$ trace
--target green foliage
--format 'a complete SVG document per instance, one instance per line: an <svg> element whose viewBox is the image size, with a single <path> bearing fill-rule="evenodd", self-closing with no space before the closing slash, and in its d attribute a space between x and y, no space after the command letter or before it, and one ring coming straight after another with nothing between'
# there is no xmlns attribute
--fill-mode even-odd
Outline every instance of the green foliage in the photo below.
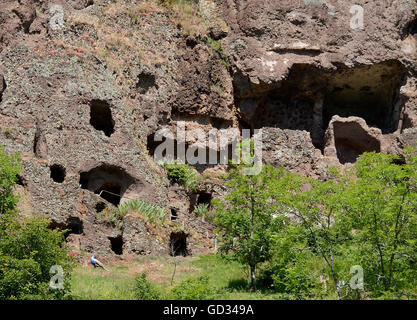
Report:
<svg viewBox="0 0 417 320"><path fill-rule="evenodd" d="M214 220L216 216L216 211L211 208L210 209L210 205L206 203L203 203L198 205L194 208L193 213L196 217L202 217L202 220L205 221L212 223L213 223ZM213 204L217 203L216 202L215 200Z"/></svg>
<svg viewBox="0 0 417 320"><path fill-rule="evenodd" d="M161 294L155 286L155 285L148 280L147 275L146 273L142 273L136 277L135 282L136 283L135 288L135 295L136 299L141 300L158 300L162 299Z"/></svg>
<svg viewBox="0 0 417 320"><path fill-rule="evenodd" d="M5 152L2 146L0 146L0 216L5 213L9 211L13 210L18 200L17 196L13 195L13 187L17 181L17 176L20 171L20 159L18 154L15 154L8 156Z"/></svg>
<svg viewBox="0 0 417 320"><path fill-rule="evenodd" d="M188 165L176 162L168 163L163 164L164 168L167 170L168 178L172 183L176 183L194 191L197 187L198 183L198 177L195 169Z"/></svg>
<svg viewBox="0 0 417 320"><path fill-rule="evenodd" d="M290 226L286 229L286 233L274 238L273 245L273 255L266 265L264 265L261 271L260 280L261 284L265 287L270 287L276 292L282 293L287 299L301 299L322 297L323 289L319 281L321 272L323 268L320 258L316 256L311 252L303 248L306 248L305 239L299 237L299 233L295 226Z"/></svg>
<svg viewBox="0 0 417 320"><path fill-rule="evenodd" d="M417 218L415 214L417 207L417 156L408 156L408 163L400 166L393 163L396 157L392 155L369 153L362 156L354 167L352 172L354 176L349 182L350 184L343 195L346 209L341 211L340 221L349 228L349 234L352 244L356 249L353 253L358 262L364 269L365 279L368 289L375 295L383 294L392 290L405 290L410 289L410 284L415 284L416 269L415 264L417 257L416 249L417 239Z"/></svg>
<svg viewBox="0 0 417 320"><path fill-rule="evenodd" d="M155 205L148 203L144 201L135 199L136 200L130 200L123 202L116 208L106 209L99 213L101 221L109 223L115 226L120 225L126 215L130 213L139 213L141 214L152 223L155 224L164 221L165 217L167 213L166 210Z"/></svg>
<svg viewBox="0 0 417 320"><path fill-rule="evenodd" d="M21 218L13 214L5 216L0 219L0 299L59 298L64 298L69 296L70 290L70 276L71 266L63 234L63 232L48 229L49 221L42 217ZM48 289L49 283L51 277L50 268L55 265L60 265L64 271L64 289Z"/></svg>
<svg viewBox="0 0 417 320"><path fill-rule="evenodd" d="M209 210L209 204L205 203L201 203L203 204L198 204L194 209L193 211L194 215L198 217L202 217L206 216Z"/></svg>
<svg viewBox="0 0 417 320"><path fill-rule="evenodd" d="M123 218L125 216L130 212L139 212L144 215L147 219L153 223L164 220L167 213L164 209L152 204L146 202L141 200L130 200L122 203L118 206L117 211L119 215Z"/></svg>
<svg viewBox="0 0 417 320"><path fill-rule="evenodd" d="M200 277L188 278L182 281L178 284L173 287L170 292L170 298L176 300L212 300L215 298L216 290L213 286L209 284L209 278L206 276L198 276Z"/></svg>
<svg viewBox="0 0 417 320"><path fill-rule="evenodd" d="M264 167L258 176L245 176L236 168L230 173L228 186L232 189L224 202L220 201L216 222L222 235L220 248L223 253L231 253L232 257L251 267L252 287L254 283L254 266L261 265L261 284L292 299L329 297L335 294L340 299L395 297L416 297L417 222L417 159L412 150L406 150L407 163L402 165L395 164L396 157L390 154L364 153L349 173L342 178L334 168L330 172L334 176L326 181L305 178L278 168ZM349 281L353 279L352 266L360 266L364 273L364 289L349 286Z"/></svg>
<svg viewBox="0 0 417 320"><path fill-rule="evenodd" d="M231 170L227 184L231 189L230 193L226 196L225 202L219 202L216 214L215 222L221 235L220 242L220 251L227 254L231 254L233 258L250 267L251 271L251 283L252 289L256 289L255 278L255 272L258 264L268 260L272 256L271 246L273 235L282 231L284 224L285 216L281 215L275 215L277 208L276 203L272 200L270 191L280 192L284 192L282 183L286 174L282 169L277 170L269 166L264 166L259 175L245 175L240 172L242 168L238 167Z"/></svg>
<svg viewBox="0 0 417 320"><path fill-rule="evenodd" d="M48 229L49 221L42 217L34 217L26 218L20 217L14 209L18 198L13 195L13 186L17 180L17 176L19 172L20 161L18 155L7 156L2 148L0 148L0 266L0 299L31 299L68 298L70 291L70 278L71 264L68 257L63 232ZM51 279L50 268L55 265L62 266L64 273L64 289L49 289L49 283Z"/></svg>

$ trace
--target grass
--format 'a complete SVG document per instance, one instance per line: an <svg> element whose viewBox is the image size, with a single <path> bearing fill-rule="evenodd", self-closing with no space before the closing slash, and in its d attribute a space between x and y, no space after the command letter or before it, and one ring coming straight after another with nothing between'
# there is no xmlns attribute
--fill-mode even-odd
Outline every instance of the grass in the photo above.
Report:
<svg viewBox="0 0 417 320"><path fill-rule="evenodd" d="M106 208L102 211L98 213L98 218L99 222L107 223L111 225L120 227L122 223L124 217L130 213L137 213L139 214L148 221L155 225L159 225L165 221L165 217L168 211L155 205L138 199L133 200L129 200L119 204L117 208L112 208L110 209Z"/></svg>
<svg viewBox="0 0 417 320"><path fill-rule="evenodd" d="M134 300L134 291L135 277L142 272L146 272L150 281L164 292L168 292L174 285L189 277L207 276L211 285L220 291L216 298L222 300L235 299L276 299L280 296L265 293L248 291L247 273L244 267L239 263L227 261L215 255L200 255L200 256L180 258L166 257L137 257L130 262L124 261L107 265L109 272L99 269L95 269L91 266L78 266L74 271L72 278L72 291L76 299L91 300ZM176 262L177 261L175 276L171 287L171 281Z"/></svg>

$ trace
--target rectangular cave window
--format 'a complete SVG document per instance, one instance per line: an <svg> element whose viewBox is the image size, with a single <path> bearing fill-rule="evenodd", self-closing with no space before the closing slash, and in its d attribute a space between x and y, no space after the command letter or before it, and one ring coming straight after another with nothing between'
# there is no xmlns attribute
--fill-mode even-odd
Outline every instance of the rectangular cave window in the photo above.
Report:
<svg viewBox="0 0 417 320"><path fill-rule="evenodd" d="M123 240L121 235L114 237L108 237L109 241L110 239L111 250L117 255L122 255L123 253Z"/></svg>
<svg viewBox="0 0 417 320"><path fill-rule="evenodd" d="M203 192L198 194L197 203L197 205L202 204L206 204L210 205L211 199L212 201L212 196L211 194L206 192Z"/></svg>
<svg viewBox="0 0 417 320"><path fill-rule="evenodd" d="M90 124L97 130L103 131L109 138L114 131L115 121L113 120L110 105L104 101L98 100L93 100L90 105Z"/></svg>
<svg viewBox="0 0 417 320"><path fill-rule="evenodd" d="M66 174L66 168L61 165L55 164L50 167L50 176L53 180L54 182L61 183L65 180Z"/></svg>
<svg viewBox="0 0 417 320"><path fill-rule="evenodd" d="M173 221L177 220L178 216L177 210L173 209L171 209L171 221Z"/></svg>
<svg viewBox="0 0 417 320"><path fill-rule="evenodd" d="M347 68L343 68L329 77L323 108L324 124L326 128L334 114L343 117L356 116L364 119L368 126L372 126L381 129L383 133L393 133L398 127L402 106L402 102L400 98L400 89L404 80L405 71L402 65L396 61L388 61L383 63L377 64L370 66L364 66L351 69Z"/></svg>
<svg viewBox="0 0 417 320"><path fill-rule="evenodd" d="M181 231L176 231L178 232L172 232L170 236L169 245L170 255L173 256L185 256L189 255L189 253L187 249L187 235L185 232Z"/></svg>

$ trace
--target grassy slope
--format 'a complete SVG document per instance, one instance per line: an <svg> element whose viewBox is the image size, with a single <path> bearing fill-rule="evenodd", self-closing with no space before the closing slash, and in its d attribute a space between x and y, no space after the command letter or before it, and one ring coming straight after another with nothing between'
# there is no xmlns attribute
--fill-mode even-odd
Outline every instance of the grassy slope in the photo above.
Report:
<svg viewBox="0 0 417 320"><path fill-rule="evenodd" d="M155 283L165 291L169 290L171 286L171 280L174 268L174 258L170 257L139 257L130 263L125 262L115 263L108 266L109 272L91 267L79 266L74 270L72 281L72 289L74 296L80 299L134 299L134 279L136 275L144 271L148 273L149 279ZM173 285L188 277L192 276L207 275L212 285L222 290L222 293L218 295L217 299L275 299L280 297L259 292L255 293L249 292L246 281L247 275L243 266L238 263L225 261L214 255L207 256L203 256L180 258L175 258L178 262L176 269Z"/></svg>

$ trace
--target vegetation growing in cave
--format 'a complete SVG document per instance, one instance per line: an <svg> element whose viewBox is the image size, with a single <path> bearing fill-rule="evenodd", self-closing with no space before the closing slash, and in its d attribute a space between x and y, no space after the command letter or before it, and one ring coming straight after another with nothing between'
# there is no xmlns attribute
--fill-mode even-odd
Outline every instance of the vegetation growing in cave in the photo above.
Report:
<svg viewBox="0 0 417 320"><path fill-rule="evenodd" d="M194 168L189 165L181 163L176 161L169 163L164 163L163 166L167 171L168 179L173 183L177 183L191 190L195 190L198 184L198 176Z"/></svg>
<svg viewBox="0 0 417 320"><path fill-rule="evenodd" d="M141 200L136 199L134 200L130 200L123 202L116 208L109 209L107 208L99 213L99 218L101 222L109 223L114 226L120 226L125 216L130 213L139 213L146 219L152 223L156 224L164 221L167 214L166 210L155 205Z"/></svg>

